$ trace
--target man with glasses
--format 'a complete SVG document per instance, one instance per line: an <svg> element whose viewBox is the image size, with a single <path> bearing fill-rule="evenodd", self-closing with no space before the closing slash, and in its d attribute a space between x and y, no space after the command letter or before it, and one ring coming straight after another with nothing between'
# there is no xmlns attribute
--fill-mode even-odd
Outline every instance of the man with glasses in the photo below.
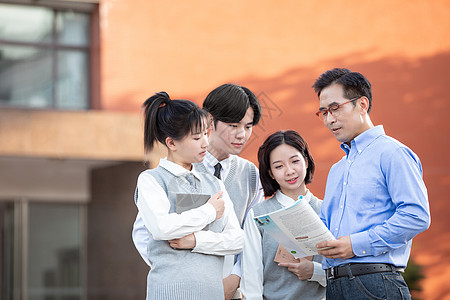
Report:
<svg viewBox="0 0 450 300"><path fill-rule="evenodd" d="M324 256L323 265L327 275L327 299L410 299L410 294L408 288L401 275L408 262L413 237L430 226L430 217L427 191L422 178L422 167L418 156L407 147L396 140L386 135L382 125L374 126L369 115L372 104L371 84L362 74L345 69L335 69L324 72L312 85L319 98L320 108L316 114L341 144L341 148L345 153L344 157L332 167L329 173L321 213L321 219L337 239L317 244L320 254Z"/></svg>

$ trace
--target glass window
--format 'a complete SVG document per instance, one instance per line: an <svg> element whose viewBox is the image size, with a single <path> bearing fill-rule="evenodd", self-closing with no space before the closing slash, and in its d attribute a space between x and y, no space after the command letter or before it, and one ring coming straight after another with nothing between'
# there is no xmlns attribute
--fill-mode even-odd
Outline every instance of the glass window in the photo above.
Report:
<svg viewBox="0 0 450 300"><path fill-rule="evenodd" d="M0 103L15 106L43 108L52 106L52 92L53 88L52 75L52 58L51 53L45 49L22 46L0 46Z"/></svg>
<svg viewBox="0 0 450 300"><path fill-rule="evenodd" d="M57 23L56 27L57 33L57 39L59 43L67 45L84 46L89 46L89 30L90 20L88 14L78 14L70 11L68 12L62 12L58 13L57 18Z"/></svg>
<svg viewBox="0 0 450 300"><path fill-rule="evenodd" d="M28 277L27 281L28 285L28 295L30 299L81 299L83 294L82 283L82 274L81 265L83 236L82 229L82 223L81 206L78 204L59 204L29 203L29 210L28 233Z"/></svg>
<svg viewBox="0 0 450 300"><path fill-rule="evenodd" d="M89 95L89 92L86 78L82 76L88 72L87 67L88 64L86 56L77 51L60 51L58 54L58 73L56 85L57 89L57 107L65 109L72 109L83 108L87 109L87 103L82 99L87 99Z"/></svg>
<svg viewBox="0 0 450 300"><path fill-rule="evenodd" d="M0 201L0 298L5 300L20 299L47 300L51 299L72 300L81 300L86 298L86 286L85 282L86 248L85 242L86 228L85 205L81 204L53 203L48 203L21 201Z"/></svg>
<svg viewBox="0 0 450 300"><path fill-rule="evenodd" d="M10 202L6 203L0 202L0 235L1 239L0 255L1 260L0 261L0 299L14 299L14 290L18 287L14 283L14 279L20 272L20 266L15 266L20 256L20 247L17 247L17 234L15 234L14 225L15 224L14 217L14 208L13 203ZM19 298L20 293L17 297Z"/></svg>
<svg viewBox="0 0 450 300"><path fill-rule="evenodd" d="M36 108L77 109L89 109L89 80L90 14L71 10L62 10L43 7L6 4L0 4L0 106Z"/></svg>
<svg viewBox="0 0 450 300"><path fill-rule="evenodd" d="M53 11L48 8L20 6L16 5L0 4L0 39L7 40L27 42L51 42L53 16Z"/></svg>

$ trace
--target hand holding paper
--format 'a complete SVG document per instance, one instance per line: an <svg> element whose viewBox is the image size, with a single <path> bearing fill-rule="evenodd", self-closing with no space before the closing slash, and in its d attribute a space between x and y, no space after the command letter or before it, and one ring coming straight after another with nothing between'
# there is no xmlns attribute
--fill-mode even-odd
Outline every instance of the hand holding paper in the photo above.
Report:
<svg viewBox="0 0 450 300"><path fill-rule="evenodd" d="M283 267L287 267L289 271L293 273L301 280L305 280L309 279L313 276L314 270L314 265L312 261L311 262L312 257L306 257L302 258L298 258L294 260L296 261L292 263L280 263L279 266Z"/></svg>
<svg viewBox="0 0 450 300"><path fill-rule="evenodd" d="M316 245L319 250L318 252L319 254L331 259L335 259L339 258L343 259L347 259L355 256L352 249L351 240L349 236L342 236L335 240L322 242Z"/></svg>
<svg viewBox="0 0 450 300"><path fill-rule="evenodd" d="M296 258L318 254L317 244L325 241L334 240L334 237L308 203L300 199L290 206L267 214L255 217L254 218L258 225L262 227L267 232L285 248Z"/></svg>
<svg viewBox="0 0 450 300"><path fill-rule="evenodd" d="M216 220L221 218L223 215L225 208L225 201L221 198L223 194L223 191L220 191L214 195L209 199L207 203L210 203L215 208L216 212Z"/></svg>

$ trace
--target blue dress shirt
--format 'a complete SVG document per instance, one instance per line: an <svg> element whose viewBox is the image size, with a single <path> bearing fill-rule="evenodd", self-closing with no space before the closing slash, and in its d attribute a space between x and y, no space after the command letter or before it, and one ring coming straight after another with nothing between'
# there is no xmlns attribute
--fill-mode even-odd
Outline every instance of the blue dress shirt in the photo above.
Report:
<svg viewBox="0 0 450 300"><path fill-rule="evenodd" d="M386 135L382 126L376 126L364 132L351 141L351 147L344 143L340 146L347 154L330 169L326 186L326 190L320 217L336 238L340 236L350 236L353 250L355 257L348 259L323 259L323 269L349 263L388 263L400 267L405 267L410 254L412 238L429 227L430 223L430 217L427 191L422 178L422 169L419 157L407 147L396 140Z"/></svg>

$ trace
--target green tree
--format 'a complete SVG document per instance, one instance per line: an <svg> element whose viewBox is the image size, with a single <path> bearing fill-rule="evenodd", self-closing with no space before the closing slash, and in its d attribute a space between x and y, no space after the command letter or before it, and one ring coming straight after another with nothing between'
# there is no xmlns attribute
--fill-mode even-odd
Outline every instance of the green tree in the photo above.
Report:
<svg viewBox="0 0 450 300"><path fill-rule="evenodd" d="M423 267L415 262L412 258L410 258L407 267L403 276L411 292L412 298L412 299L416 300L420 300L418 296L422 290L420 283L421 280L425 277L423 273Z"/></svg>

